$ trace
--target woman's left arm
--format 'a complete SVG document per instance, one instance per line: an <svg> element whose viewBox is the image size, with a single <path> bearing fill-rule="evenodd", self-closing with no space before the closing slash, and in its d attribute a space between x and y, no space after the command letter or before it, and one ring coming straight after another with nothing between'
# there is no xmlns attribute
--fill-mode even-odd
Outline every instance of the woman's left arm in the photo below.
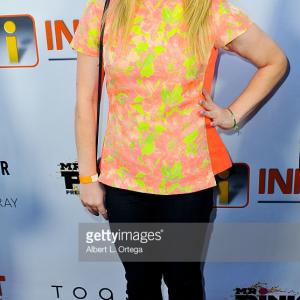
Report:
<svg viewBox="0 0 300 300"><path fill-rule="evenodd" d="M258 69L243 91L228 107L231 109L235 116L237 123L241 121L269 94L279 81L285 74L287 70L288 62L287 58L282 49L264 32L254 23L253 23L251 27L245 32L237 37L224 47L224 49L235 53L253 63ZM215 104L208 93L204 89L203 94L206 100L199 103L206 109L202 113L212 119L212 125L227 129L232 128L232 123L233 121L231 113L226 109L222 108Z"/></svg>

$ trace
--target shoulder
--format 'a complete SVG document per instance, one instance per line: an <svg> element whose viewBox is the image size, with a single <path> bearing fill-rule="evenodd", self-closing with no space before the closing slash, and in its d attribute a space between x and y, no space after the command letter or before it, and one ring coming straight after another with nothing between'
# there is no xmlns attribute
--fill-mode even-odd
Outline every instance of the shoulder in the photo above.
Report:
<svg viewBox="0 0 300 300"><path fill-rule="evenodd" d="M106 0L86 0L83 12L81 19L81 23L89 23L89 24L97 22L95 23L99 24L97 23L101 18L103 12L105 1Z"/></svg>
<svg viewBox="0 0 300 300"><path fill-rule="evenodd" d="M230 17L238 18L239 17L246 17L246 13L239 7L234 4L229 0L211 0L211 12L215 19L220 19Z"/></svg>
<svg viewBox="0 0 300 300"><path fill-rule="evenodd" d="M104 8L105 2L105 0L86 0L85 9L83 10L98 14L101 14Z"/></svg>
<svg viewBox="0 0 300 300"><path fill-rule="evenodd" d="M227 14L225 13L229 11L228 10L229 6L231 6L231 2L230 4L229 0L211 0L211 8L213 13L216 14Z"/></svg>
<svg viewBox="0 0 300 300"><path fill-rule="evenodd" d="M231 0L211 0L212 4L211 8L213 17L213 25L216 36L215 37L215 48L223 47L229 43L234 39L246 31L253 23L252 19L248 16L246 12L234 4L231 3Z"/></svg>
<svg viewBox="0 0 300 300"><path fill-rule="evenodd" d="M105 4L105 0L87 0L87 4L88 6L92 6L96 8L97 9L101 9L103 8Z"/></svg>
<svg viewBox="0 0 300 300"><path fill-rule="evenodd" d="M96 7L103 7L105 3L105 0L86 0L87 5L92 5Z"/></svg>

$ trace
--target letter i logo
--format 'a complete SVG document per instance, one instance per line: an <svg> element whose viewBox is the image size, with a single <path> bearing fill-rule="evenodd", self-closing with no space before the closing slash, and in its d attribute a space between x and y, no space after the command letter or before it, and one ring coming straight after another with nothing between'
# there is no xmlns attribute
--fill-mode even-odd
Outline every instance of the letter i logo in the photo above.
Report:
<svg viewBox="0 0 300 300"><path fill-rule="evenodd" d="M14 34L16 30L16 26L14 22L12 21L6 21L4 24L4 29L7 34L8 34L6 37L6 42L8 54L9 62L12 63L17 63L19 62L19 58L17 42L17 38Z"/></svg>
<svg viewBox="0 0 300 300"><path fill-rule="evenodd" d="M34 18L28 14L20 14L18 15L0 15L0 68L13 68L36 67L39 62L38 46L37 42L35 22Z"/></svg>
<svg viewBox="0 0 300 300"><path fill-rule="evenodd" d="M219 185L219 192L220 190L219 199L221 204L229 204L229 180L228 182L229 175L230 175L228 170L221 172L219 175L220 180Z"/></svg>
<svg viewBox="0 0 300 300"><path fill-rule="evenodd" d="M246 207L249 203L249 192L250 174L250 170L249 166L245 163L233 163L233 167L217 174L218 194L218 201L220 205L217 205L217 207L240 208Z"/></svg>

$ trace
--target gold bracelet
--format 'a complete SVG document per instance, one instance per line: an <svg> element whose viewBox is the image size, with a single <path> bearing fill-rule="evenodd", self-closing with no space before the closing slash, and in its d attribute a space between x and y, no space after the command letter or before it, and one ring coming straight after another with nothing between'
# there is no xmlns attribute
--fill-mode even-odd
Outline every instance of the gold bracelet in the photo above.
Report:
<svg viewBox="0 0 300 300"><path fill-rule="evenodd" d="M226 108L231 114L233 118L234 124L232 127L232 129L233 129L239 133L239 127L236 120L235 115L230 108Z"/></svg>
<svg viewBox="0 0 300 300"><path fill-rule="evenodd" d="M86 184L91 183L99 181L98 180L99 175L97 174L95 174L91 176L85 176L79 175L79 180L81 184Z"/></svg>

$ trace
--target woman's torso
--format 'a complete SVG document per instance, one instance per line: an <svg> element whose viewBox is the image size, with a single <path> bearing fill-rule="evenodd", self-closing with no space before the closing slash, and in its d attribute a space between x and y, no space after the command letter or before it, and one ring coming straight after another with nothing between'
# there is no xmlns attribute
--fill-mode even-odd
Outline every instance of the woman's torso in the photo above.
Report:
<svg viewBox="0 0 300 300"><path fill-rule="evenodd" d="M142 6L137 8L135 16L135 23L132 28L129 46L126 50L119 42L117 48L109 48L106 42L111 20L107 20L104 38L104 63L109 101L109 111L107 128L102 152L100 181L115 186L149 193L172 194L196 191L216 185L208 140L205 117L199 114L199 102L207 68L207 64L198 63L192 56L188 55L186 31L183 22L183 11L182 0L146 0ZM227 164L222 167L227 168L232 164L227 156Z"/></svg>

